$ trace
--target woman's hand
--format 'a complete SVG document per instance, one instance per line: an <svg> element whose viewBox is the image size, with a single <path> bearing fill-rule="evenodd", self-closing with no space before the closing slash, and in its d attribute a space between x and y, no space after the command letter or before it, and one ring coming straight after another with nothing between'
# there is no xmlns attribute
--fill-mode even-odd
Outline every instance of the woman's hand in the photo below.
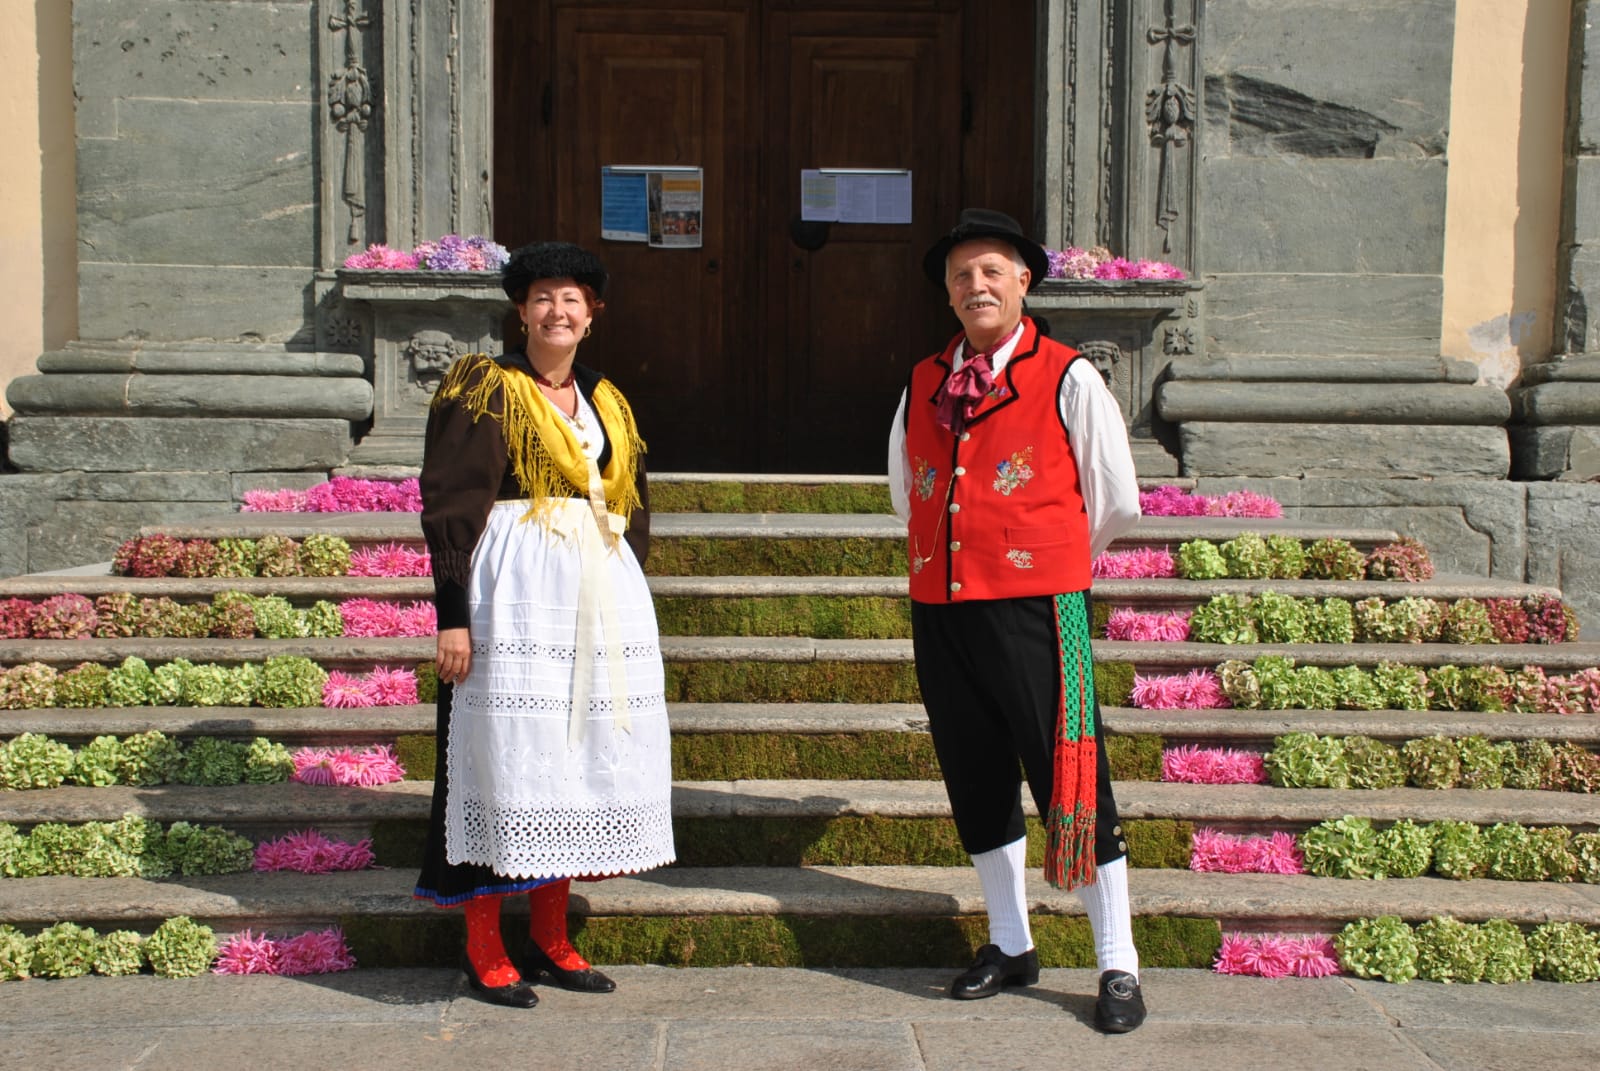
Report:
<svg viewBox="0 0 1600 1071"><path fill-rule="evenodd" d="M436 660L438 679L443 683L458 683L467 676L471 665L469 631L466 627L439 630L437 637Z"/></svg>

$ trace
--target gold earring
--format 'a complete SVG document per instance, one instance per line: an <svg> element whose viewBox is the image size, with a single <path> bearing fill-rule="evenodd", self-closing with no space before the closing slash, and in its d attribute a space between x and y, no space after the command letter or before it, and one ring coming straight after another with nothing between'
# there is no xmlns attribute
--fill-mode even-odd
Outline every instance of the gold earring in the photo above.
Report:
<svg viewBox="0 0 1600 1071"><path fill-rule="evenodd" d="M521 332L524 336L528 336L528 326L525 321L521 323Z"/></svg>
<svg viewBox="0 0 1600 1071"><path fill-rule="evenodd" d="M583 337L588 338L592 333L592 323L586 326L585 331Z"/></svg>

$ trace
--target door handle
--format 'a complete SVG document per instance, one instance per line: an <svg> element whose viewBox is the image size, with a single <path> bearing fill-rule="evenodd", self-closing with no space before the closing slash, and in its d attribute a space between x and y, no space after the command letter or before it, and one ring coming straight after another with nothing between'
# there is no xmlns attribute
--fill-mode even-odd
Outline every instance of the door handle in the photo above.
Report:
<svg viewBox="0 0 1600 1071"><path fill-rule="evenodd" d="M706 270L707 274L717 274L720 270L720 265L718 259L712 258L706 262Z"/></svg>

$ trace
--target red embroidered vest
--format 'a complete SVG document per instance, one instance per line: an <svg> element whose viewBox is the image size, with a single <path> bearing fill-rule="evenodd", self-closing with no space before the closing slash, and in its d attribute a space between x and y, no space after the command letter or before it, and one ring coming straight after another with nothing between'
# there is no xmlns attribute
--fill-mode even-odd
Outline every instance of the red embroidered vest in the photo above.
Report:
<svg viewBox="0 0 1600 1071"><path fill-rule="evenodd" d="M911 482L908 548L911 599L926 603L1052 595L1090 588L1090 538L1075 459L1059 412L1058 397L1069 365L1080 354L1039 334L1032 320L1027 318L1013 354L958 437L935 422L938 396L951 368L960 334L939 354L922 360L912 370L907 398L906 439Z"/></svg>

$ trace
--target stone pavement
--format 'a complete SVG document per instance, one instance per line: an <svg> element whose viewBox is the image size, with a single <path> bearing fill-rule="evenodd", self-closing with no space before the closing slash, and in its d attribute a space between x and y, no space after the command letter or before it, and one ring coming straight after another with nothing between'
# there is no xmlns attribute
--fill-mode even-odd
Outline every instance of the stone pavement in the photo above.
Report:
<svg viewBox="0 0 1600 1071"><path fill-rule="evenodd" d="M1415 1071L1593 1068L1600 1050L1599 986L1537 983L1505 987L1225 978L1200 971L1151 970L1144 979L1152 1016L1135 1034L1106 1038L1090 1028L1094 974L1083 970L1045 970L1039 986L971 1003L948 1000L940 991L949 971L618 967L616 995L585 995L544 988L540 1007L524 1013L476 1001L456 971L375 969L311 978L81 979L0 984L0 1068L54 1069L333 1068L361 1069L527 1068L539 1071L968 1071L1217 1068Z"/></svg>

